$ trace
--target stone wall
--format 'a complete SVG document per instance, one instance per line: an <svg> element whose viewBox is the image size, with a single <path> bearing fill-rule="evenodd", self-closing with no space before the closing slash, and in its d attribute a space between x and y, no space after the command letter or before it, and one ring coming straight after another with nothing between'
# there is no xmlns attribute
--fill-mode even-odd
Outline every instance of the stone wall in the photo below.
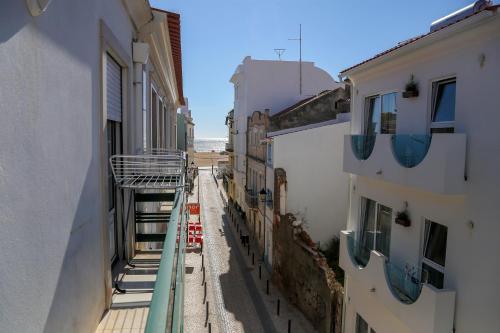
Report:
<svg viewBox="0 0 500 333"><path fill-rule="evenodd" d="M313 324L320 333L340 333L342 324L343 287L335 278L334 272L328 265L326 259L292 214L280 215L276 213L273 225L273 280L276 284L289 299L292 304L296 305Z"/></svg>
<svg viewBox="0 0 500 333"><path fill-rule="evenodd" d="M272 132L286 129L309 125L335 119L339 113L346 113L350 112L350 93L348 88L336 88L338 89L325 91L317 95L302 101L274 115L270 119L269 132Z"/></svg>

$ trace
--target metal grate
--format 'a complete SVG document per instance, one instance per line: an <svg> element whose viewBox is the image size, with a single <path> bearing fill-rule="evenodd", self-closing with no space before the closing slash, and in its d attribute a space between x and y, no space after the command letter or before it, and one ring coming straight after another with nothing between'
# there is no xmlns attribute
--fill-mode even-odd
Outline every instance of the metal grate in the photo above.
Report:
<svg viewBox="0 0 500 333"><path fill-rule="evenodd" d="M114 155L110 158L110 162L115 180L118 186L122 188L137 189L176 189L184 186L184 168L185 162L184 153L179 151L165 151L144 152L146 154L134 155Z"/></svg>

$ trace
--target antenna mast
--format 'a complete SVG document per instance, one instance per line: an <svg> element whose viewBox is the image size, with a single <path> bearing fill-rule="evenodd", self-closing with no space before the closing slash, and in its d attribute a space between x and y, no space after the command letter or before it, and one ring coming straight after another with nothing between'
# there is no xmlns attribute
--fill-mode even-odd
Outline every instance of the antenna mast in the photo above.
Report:
<svg viewBox="0 0 500 333"><path fill-rule="evenodd" d="M299 91L301 96L302 94L302 41L301 24L299 24L299 38L293 38L288 40L299 41Z"/></svg>
<svg viewBox="0 0 500 333"><path fill-rule="evenodd" d="M286 50L286 49L279 48L275 48L274 50L275 52L278 56L278 60L280 61L282 60L281 57Z"/></svg>

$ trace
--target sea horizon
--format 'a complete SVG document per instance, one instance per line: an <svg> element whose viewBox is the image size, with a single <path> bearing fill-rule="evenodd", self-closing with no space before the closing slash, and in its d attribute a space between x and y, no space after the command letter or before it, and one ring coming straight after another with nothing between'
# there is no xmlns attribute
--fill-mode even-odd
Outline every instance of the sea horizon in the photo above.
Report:
<svg viewBox="0 0 500 333"><path fill-rule="evenodd" d="M225 145L228 141L228 138L194 138L194 150L197 152L220 152L225 150Z"/></svg>

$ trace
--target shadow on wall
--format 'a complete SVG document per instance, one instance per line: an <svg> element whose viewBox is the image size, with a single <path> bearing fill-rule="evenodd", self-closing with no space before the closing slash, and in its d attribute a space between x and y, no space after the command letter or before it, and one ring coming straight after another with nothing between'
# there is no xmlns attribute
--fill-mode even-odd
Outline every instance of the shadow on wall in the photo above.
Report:
<svg viewBox="0 0 500 333"><path fill-rule="evenodd" d="M27 28L31 28L41 35L55 44L60 46L61 50L68 52L79 61L88 65L94 65L98 63L99 58L95 51L99 44L98 40L99 36L99 22L98 11L96 7L97 1L80 1L76 0L56 1L52 1L46 11L39 16L33 18L30 14L26 4L26 0L2 0L0 7L0 55L2 44L7 42L18 33ZM37 56L35 48L42 44L43 38L38 38L32 45L33 49L33 57ZM85 45L85 41L89 39L89 35L95 40L95 44L91 45ZM88 61L92 59L95 61Z"/></svg>
<svg viewBox="0 0 500 333"><path fill-rule="evenodd" d="M2 3L0 13L0 45L7 41L26 25L30 23L33 19L29 13L26 5L25 0L2 0Z"/></svg>

